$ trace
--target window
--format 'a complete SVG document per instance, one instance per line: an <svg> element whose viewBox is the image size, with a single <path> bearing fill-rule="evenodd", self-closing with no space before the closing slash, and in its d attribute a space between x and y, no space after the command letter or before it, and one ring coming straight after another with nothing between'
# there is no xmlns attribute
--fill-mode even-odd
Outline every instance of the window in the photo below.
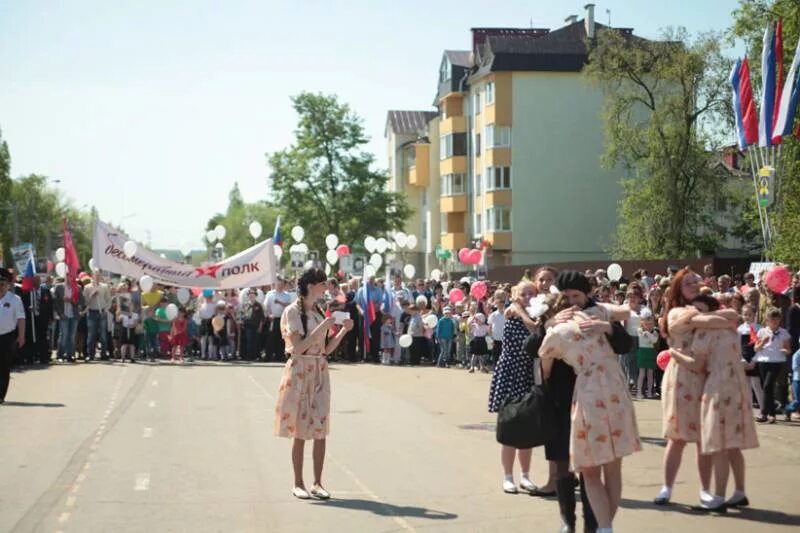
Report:
<svg viewBox="0 0 800 533"><path fill-rule="evenodd" d="M478 235L482 235L483 231L482 224L482 217L480 214L476 214L475 223L475 228L473 234L477 236Z"/></svg>
<svg viewBox="0 0 800 533"><path fill-rule="evenodd" d="M487 149L498 147L511 147L511 127L497 126L493 124L485 126L484 137L485 137L484 141Z"/></svg>
<svg viewBox="0 0 800 533"><path fill-rule="evenodd" d="M511 189L511 167L489 167L487 170L487 181L486 186L487 190L496 190Z"/></svg>
<svg viewBox="0 0 800 533"><path fill-rule="evenodd" d="M476 196L481 194L482 182L482 178L480 174L477 174L475 180L475 192Z"/></svg>
<svg viewBox="0 0 800 533"><path fill-rule="evenodd" d="M465 193L465 175L460 173L458 174L448 174L441 177L441 187L440 196L449 196L461 194Z"/></svg>
<svg viewBox="0 0 800 533"><path fill-rule="evenodd" d="M447 213L440 213L440 234L444 234L448 233L448 218Z"/></svg>
<svg viewBox="0 0 800 533"><path fill-rule="evenodd" d="M481 153L481 136L480 134L476 134L475 141L475 152L478 157Z"/></svg>
<svg viewBox="0 0 800 533"><path fill-rule="evenodd" d="M474 95L474 114L476 115L480 114L481 107L480 102L480 92L476 91Z"/></svg>
<svg viewBox="0 0 800 533"><path fill-rule="evenodd" d="M494 82L489 82L486 84L485 95L485 104L486 106L490 105L494 103Z"/></svg>
<svg viewBox="0 0 800 533"><path fill-rule="evenodd" d="M450 62L446 55L443 59L442 64L440 68L440 82L445 82L451 79L451 73Z"/></svg>
<svg viewBox="0 0 800 533"><path fill-rule="evenodd" d="M440 159L442 160L457 156L462 156L466 155L466 148L467 140L466 133L455 133L446 135L440 137Z"/></svg>
<svg viewBox="0 0 800 533"><path fill-rule="evenodd" d="M486 210L487 232L511 231L511 207L495 206Z"/></svg>
<svg viewBox="0 0 800 533"><path fill-rule="evenodd" d="M423 208L427 206L427 189L425 189L422 194L421 200L421 204Z"/></svg>
<svg viewBox="0 0 800 533"><path fill-rule="evenodd" d="M447 108L444 102L443 101L440 105L441 115L441 120L446 120L447 118Z"/></svg>

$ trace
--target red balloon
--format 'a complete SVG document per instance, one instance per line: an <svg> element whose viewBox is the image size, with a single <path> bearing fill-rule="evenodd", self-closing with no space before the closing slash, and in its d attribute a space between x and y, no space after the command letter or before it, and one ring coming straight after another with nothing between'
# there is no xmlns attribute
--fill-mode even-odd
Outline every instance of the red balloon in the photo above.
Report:
<svg viewBox="0 0 800 533"><path fill-rule="evenodd" d="M191 294L195 297L199 297L202 293L203 289L201 288L191 288L190 290Z"/></svg>
<svg viewBox="0 0 800 533"><path fill-rule="evenodd" d="M786 266L775 266L768 271L765 276L765 284L772 292L781 294L788 290L791 285L792 273Z"/></svg>
<svg viewBox="0 0 800 533"><path fill-rule="evenodd" d="M350 250L347 244L340 244L336 249L337 256L340 257L349 256L350 254Z"/></svg>
<svg viewBox="0 0 800 533"><path fill-rule="evenodd" d="M658 367L663 371L666 369L671 358L669 350L664 350L658 354L656 361Z"/></svg>
<svg viewBox="0 0 800 533"><path fill-rule="evenodd" d="M468 260L467 264L476 265L480 264L482 261L482 252L478 249L473 249L468 252Z"/></svg>
<svg viewBox="0 0 800 533"><path fill-rule="evenodd" d="M481 281L476 281L478 282L473 283L470 289L470 295L479 300L483 299L486 295L488 289L485 282Z"/></svg>
<svg viewBox="0 0 800 533"><path fill-rule="evenodd" d="M461 263L465 264L469 264L469 257L470 250L466 248L463 248L459 250L458 254L458 258Z"/></svg>
<svg viewBox="0 0 800 533"><path fill-rule="evenodd" d="M451 304L456 304L464 299L465 296L462 290L458 288L453 288L449 293L448 297Z"/></svg>

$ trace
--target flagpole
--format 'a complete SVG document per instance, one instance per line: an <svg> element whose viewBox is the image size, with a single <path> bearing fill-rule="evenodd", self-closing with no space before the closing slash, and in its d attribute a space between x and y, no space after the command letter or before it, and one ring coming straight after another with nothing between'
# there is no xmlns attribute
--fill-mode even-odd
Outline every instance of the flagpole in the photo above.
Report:
<svg viewBox="0 0 800 533"><path fill-rule="evenodd" d="M35 345L36 341L37 342L35 326L35 319L36 321L35 314L35 307L34 290L37 289L32 289L29 294L30 298L31 319L31 323L32 339Z"/></svg>
<svg viewBox="0 0 800 533"><path fill-rule="evenodd" d="M751 173L753 181L755 193L755 198L759 217L762 236L762 240L764 245L764 253L761 255L766 255L767 245L767 239L764 219L759 200L759 196L756 165L755 159L756 157L755 151L749 150L753 152L753 157L748 157L751 169Z"/></svg>

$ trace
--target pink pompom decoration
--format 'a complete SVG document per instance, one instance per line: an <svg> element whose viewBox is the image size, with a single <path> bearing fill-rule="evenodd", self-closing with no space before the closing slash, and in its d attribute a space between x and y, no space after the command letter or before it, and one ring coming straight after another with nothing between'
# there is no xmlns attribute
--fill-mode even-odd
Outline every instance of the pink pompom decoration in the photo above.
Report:
<svg viewBox="0 0 800 533"><path fill-rule="evenodd" d="M449 293L448 297L451 304L456 304L464 300L465 296L462 290L458 288L453 288Z"/></svg>
<svg viewBox="0 0 800 533"><path fill-rule="evenodd" d="M786 266L775 266L768 271L765 276L765 284L773 293L781 294L788 290L791 285L792 273Z"/></svg>
<svg viewBox="0 0 800 533"><path fill-rule="evenodd" d="M658 367L663 371L666 369L671 358L669 350L664 350L657 355L656 362Z"/></svg>
<svg viewBox="0 0 800 533"><path fill-rule="evenodd" d="M336 252L338 257L342 257L349 256L351 252L347 244L341 244L336 248Z"/></svg>
<svg viewBox="0 0 800 533"><path fill-rule="evenodd" d="M479 281L472 284L470 291L470 293L475 299L479 300L483 299L486 295L488 289L487 288L486 283L482 281Z"/></svg>

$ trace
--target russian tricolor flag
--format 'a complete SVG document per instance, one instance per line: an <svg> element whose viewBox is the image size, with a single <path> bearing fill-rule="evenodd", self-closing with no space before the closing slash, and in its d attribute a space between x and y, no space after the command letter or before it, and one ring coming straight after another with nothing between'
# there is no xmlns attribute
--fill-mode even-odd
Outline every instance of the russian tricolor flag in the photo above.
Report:
<svg viewBox="0 0 800 533"><path fill-rule="evenodd" d="M798 104L798 87L800 83L800 51L800 40L798 42L794 58L784 84L774 128L773 138L785 136L791 134Z"/></svg>
<svg viewBox="0 0 800 533"><path fill-rule="evenodd" d="M282 247L283 242L280 227L280 215L277 218L273 236L273 245L276 245Z"/></svg>
<svg viewBox="0 0 800 533"><path fill-rule="evenodd" d="M34 279L36 275L35 262L33 252L31 251L28 262L23 275L22 286L23 292L31 292L34 288Z"/></svg>
<svg viewBox="0 0 800 533"><path fill-rule="evenodd" d="M773 116L775 107L776 85L776 39L773 25L769 24L765 31L763 40L762 57L762 80L761 103L759 126L759 146L765 147L773 145Z"/></svg>
<svg viewBox="0 0 800 533"><path fill-rule="evenodd" d="M737 60L733 67L729 79L732 89L733 106L736 122L737 141L739 148L743 149L758 142L758 121L747 59Z"/></svg>

